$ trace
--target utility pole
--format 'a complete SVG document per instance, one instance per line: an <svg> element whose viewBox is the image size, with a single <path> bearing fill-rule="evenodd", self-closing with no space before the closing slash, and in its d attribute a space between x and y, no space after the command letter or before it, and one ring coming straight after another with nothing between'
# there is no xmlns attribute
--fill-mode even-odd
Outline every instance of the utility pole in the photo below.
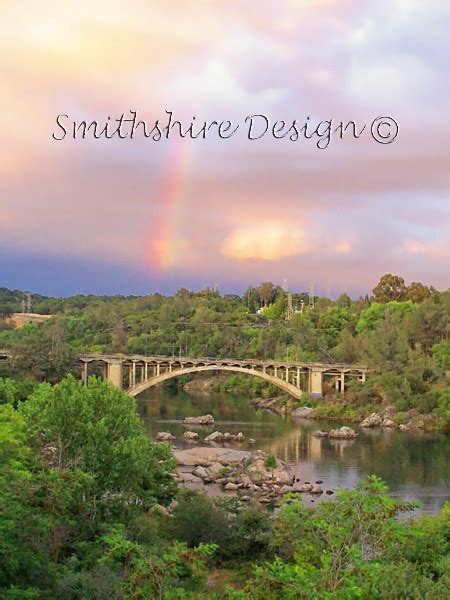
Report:
<svg viewBox="0 0 450 600"><path fill-rule="evenodd" d="M311 282L309 294L309 308L313 310L314 308L314 284Z"/></svg>
<svg viewBox="0 0 450 600"><path fill-rule="evenodd" d="M286 279L285 278L283 287L285 292L286 292L287 298L286 319L286 320L290 320L294 312L293 305L293 299L292 294L288 289L288 280Z"/></svg>

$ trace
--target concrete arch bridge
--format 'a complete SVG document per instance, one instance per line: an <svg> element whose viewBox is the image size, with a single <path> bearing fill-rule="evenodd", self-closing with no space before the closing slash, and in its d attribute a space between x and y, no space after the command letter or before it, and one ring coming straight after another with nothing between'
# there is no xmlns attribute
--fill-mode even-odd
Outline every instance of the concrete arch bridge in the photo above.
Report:
<svg viewBox="0 0 450 600"><path fill-rule="evenodd" d="M150 356L115 354L108 355L96 354L89 354L78 357L82 364L82 381L87 381L91 364L102 371L104 376L116 386L127 391L132 396L136 396L144 391L169 379L187 374L214 371L225 371L256 376L274 385L298 399L305 391L314 396L322 396L324 382L328 381L339 392L344 392L347 381L351 378L357 378L361 381L365 381L368 370L367 366L337 363L311 363L292 361L259 360L253 359L243 360L229 359Z"/></svg>

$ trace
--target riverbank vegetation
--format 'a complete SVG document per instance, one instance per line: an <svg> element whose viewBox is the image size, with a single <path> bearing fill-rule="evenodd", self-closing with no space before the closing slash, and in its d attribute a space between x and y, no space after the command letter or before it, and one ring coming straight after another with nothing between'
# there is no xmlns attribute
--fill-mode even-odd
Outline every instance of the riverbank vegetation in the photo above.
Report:
<svg viewBox="0 0 450 600"><path fill-rule="evenodd" d="M0 596L8 600L37 599L110 600L159 598L164 599L249 599L332 598L446 599L449 585L450 507L446 505L437 516L400 520L395 517L410 510L415 505L391 499L382 481L372 476L352 490L339 491L334 499L308 509L295 496L289 497L277 514L230 498L211 500L201 494L177 488L172 477L174 463L169 445L152 443L144 433L143 424L135 414L134 400L102 380L91 378L85 387L70 375L54 387L47 383L36 385L27 398L9 392L0 409Z"/></svg>

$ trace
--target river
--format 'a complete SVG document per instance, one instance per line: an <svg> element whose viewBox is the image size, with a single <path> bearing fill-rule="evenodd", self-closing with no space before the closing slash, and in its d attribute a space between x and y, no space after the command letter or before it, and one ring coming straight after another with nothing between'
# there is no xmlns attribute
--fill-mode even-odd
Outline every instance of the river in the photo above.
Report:
<svg viewBox="0 0 450 600"><path fill-rule="evenodd" d="M242 445L242 449L259 449L276 454L279 458L289 463L298 478L311 481L323 480L325 489L348 488L367 475L376 474L386 482L393 496L408 500L420 500L423 512L436 513L445 501L450 501L450 435L441 432L431 433L379 429L373 430L358 429L359 437L354 441L342 441L316 438L311 434L316 430L333 428L343 425L355 425L336 421L304 421L297 423L268 412L254 409L250 406L248 397L228 394L205 394L194 396L182 391L175 392L154 388L138 397L138 411L145 423L149 436L155 438L157 431L168 431L176 436L176 447L192 447L192 443L184 442L181 434L188 429L180 422L187 416L195 416L211 413L215 419L214 430L233 433L242 432L248 441L252 437L256 443ZM305 503L315 501L310 496L303 495Z"/></svg>

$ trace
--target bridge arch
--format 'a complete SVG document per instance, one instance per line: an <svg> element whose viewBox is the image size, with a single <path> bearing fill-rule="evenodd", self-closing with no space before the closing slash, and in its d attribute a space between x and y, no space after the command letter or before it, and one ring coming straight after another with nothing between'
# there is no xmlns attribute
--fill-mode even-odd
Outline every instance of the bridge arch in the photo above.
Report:
<svg viewBox="0 0 450 600"><path fill-rule="evenodd" d="M290 383L281 379L258 370L232 365L226 365L214 364L216 365L196 366L168 371L141 382L128 390L128 393L133 397L138 395L150 388L172 378L178 377L186 374L213 371L221 371L236 372L258 377L274 385L298 399L300 399L304 391Z"/></svg>

